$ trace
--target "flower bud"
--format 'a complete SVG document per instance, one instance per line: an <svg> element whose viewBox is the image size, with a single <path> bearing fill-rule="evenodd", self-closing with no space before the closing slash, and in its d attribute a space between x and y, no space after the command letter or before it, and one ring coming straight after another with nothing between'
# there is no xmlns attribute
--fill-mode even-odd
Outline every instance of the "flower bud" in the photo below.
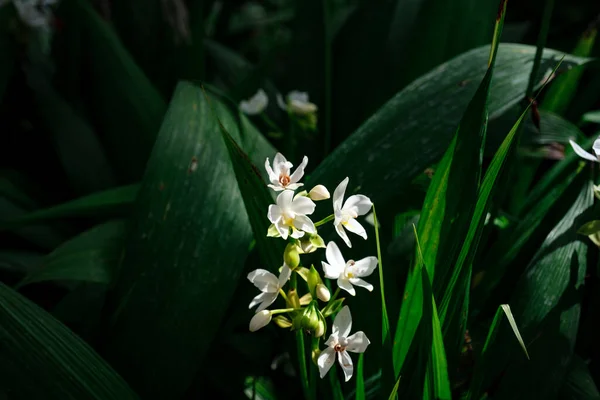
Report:
<svg viewBox="0 0 600 400"><path fill-rule="evenodd" d="M300 263L300 257L297 245L289 242L285 249L284 254L284 261L288 266L292 270L298 267Z"/></svg>
<svg viewBox="0 0 600 400"><path fill-rule="evenodd" d="M314 269L314 265L311 265L311 267L307 275L307 284L312 297L317 299L316 289L317 285L321 283L321 279L319 274L315 268Z"/></svg>
<svg viewBox="0 0 600 400"><path fill-rule="evenodd" d="M311 357L314 364L317 365L319 365L318 364L317 360L321 353L321 350L317 348L313 349L312 349L311 353Z"/></svg>
<svg viewBox="0 0 600 400"><path fill-rule="evenodd" d="M273 318L274 323L281 328L288 328L292 327L292 322L287 318L284 316L280 315Z"/></svg>
<svg viewBox="0 0 600 400"><path fill-rule="evenodd" d="M331 297L330 292L327 287L323 284L319 283L316 288L316 294L319 299L324 302L328 302L330 298Z"/></svg>
<svg viewBox="0 0 600 400"><path fill-rule="evenodd" d="M294 319L292 323L293 329L297 330L302 329L306 330L312 333L316 337L324 336L326 329L326 325L325 320L318 308L316 301L312 301L308 306L301 311Z"/></svg>
<svg viewBox="0 0 600 400"><path fill-rule="evenodd" d="M281 236L275 225L276 224L271 224L268 229L267 233L267 237L279 237Z"/></svg>
<svg viewBox="0 0 600 400"><path fill-rule="evenodd" d="M300 298L300 304L301 306L305 306L309 304L312 300L312 297L310 293L306 293L305 295Z"/></svg>
<svg viewBox="0 0 600 400"><path fill-rule="evenodd" d="M308 195L312 201L318 201L328 199L330 198L330 194L325 186L321 185L316 185L318 186L313 187L309 193Z"/></svg>
<svg viewBox="0 0 600 400"><path fill-rule="evenodd" d="M296 289L290 289L287 294L287 306L290 308L299 309L301 306L301 302L298 296Z"/></svg>
<svg viewBox="0 0 600 400"><path fill-rule="evenodd" d="M272 317L271 312L267 310L263 310L255 314L251 320L249 326L249 331L254 332L262 328L270 323Z"/></svg>
<svg viewBox="0 0 600 400"><path fill-rule="evenodd" d="M311 253L315 251L319 248L326 248L325 244L322 238L317 234L305 234L299 241L300 254L306 254Z"/></svg>

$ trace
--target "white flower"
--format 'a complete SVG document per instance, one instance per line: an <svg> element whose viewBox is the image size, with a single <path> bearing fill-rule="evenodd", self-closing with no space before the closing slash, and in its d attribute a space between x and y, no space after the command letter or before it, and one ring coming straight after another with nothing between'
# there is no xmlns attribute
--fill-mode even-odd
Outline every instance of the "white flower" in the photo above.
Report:
<svg viewBox="0 0 600 400"><path fill-rule="evenodd" d="M346 382L351 379L353 372L353 362L348 352L360 353L364 353L370 342L364 332L360 331L348 337L351 330L352 324L352 318L348 306L344 306L335 318L332 329L332 333L329 338L325 343L329 347L322 351L317 360L321 379L325 376L335 362L336 353L340 365L343 370Z"/></svg>
<svg viewBox="0 0 600 400"><path fill-rule="evenodd" d="M337 232L347 245L351 248L351 243L344 229L345 229L367 239L367 234L364 228L356 219L357 217L368 213L372 206L372 202L367 196L361 195L352 195L343 204L343 199L349 179L347 176L338 186L334 192L333 199L334 217L335 215L334 225Z"/></svg>
<svg viewBox="0 0 600 400"><path fill-rule="evenodd" d="M268 97L263 89L259 89L256 94L249 99L241 101L239 107L242 112L248 115L254 115L262 113L268 105Z"/></svg>
<svg viewBox="0 0 600 400"><path fill-rule="evenodd" d="M304 155L302 162L290 176L290 171L293 166L281 153L277 153L273 161L273 165L272 169L269 162L269 158L266 159L265 164L265 168L269 176L271 184L267 185L275 191L281 191L286 189L295 190L304 184L297 182L303 177L305 168L309 159Z"/></svg>
<svg viewBox="0 0 600 400"><path fill-rule="evenodd" d="M278 279L275 275L268 271L263 269L257 269L248 274L247 278L262 292L253 299L249 306L251 308L258 304L260 304L256 311L258 313L262 311L273 303L277 299L279 292L290 277L291 271L287 265L284 265Z"/></svg>
<svg viewBox="0 0 600 400"><path fill-rule="evenodd" d="M257 312L253 317L250 322L249 327L250 332L254 332L260 329L269 324L272 318L271 312L267 310L262 310L264 311Z"/></svg>
<svg viewBox="0 0 600 400"><path fill-rule="evenodd" d="M593 147L594 155L586 151L577 144L573 140L569 140L570 144L577 155L584 159L595 162L600 162L600 139L598 139L594 142Z"/></svg>
<svg viewBox="0 0 600 400"><path fill-rule="evenodd" d="M316 229L313 222L306 215L312 214L315 209L315 203L307 197L301 196L294 197L294 192L290 190L284 190L277 198L275 205L270 205L268 211L268 218L273 224L283 239L287 240L288 236L296 239L304 236L304 232L315 234ZM288 233L291 227L292 233Z"/></svg>
<svg viewBox="0 0 600 400"><path fill-rule="evenodd" d="M308 194L309 198L310 198L315 201L325 200L330 198L330 194L324 185L318 185L312 188Z"/></svg>
<svg viewBox="0 0 600 400"><path fill-rule="evenodd" d="M277 94L277 102L280 108L281 108L285 111L289 111L298 115L305 115L315 113L317 110L317 106L309 101L309 97L308 93L304 92L296 91L292 91L286 96L286 100L285 102L280 94Z"/></svg>
<svg viewBox="0 0 600 400"><path fill-rule="evenodd" d="M326 278L331 279L337 279L337 283L339 287L354 296L355 292L353 285L366 288L367 290L372 291L374 286L359 278L370 276L374 271L377 266L378 262L377 258L372 256L364 258L358 261L350 260L346 263L337 245L333 242L329 242L326 249L326 258L328 263L322 261L322 265Z"/></svg>
<svg viewBox="0 0 600 400"><path fill-rule="evenodd" d="M12 0L13 3L21 20L27 25L32 28L44 28L49 29L52 18L52 14L49 6L58 2L58 0ZM0 7L10 2L9 0L0 1Z"/></svg>

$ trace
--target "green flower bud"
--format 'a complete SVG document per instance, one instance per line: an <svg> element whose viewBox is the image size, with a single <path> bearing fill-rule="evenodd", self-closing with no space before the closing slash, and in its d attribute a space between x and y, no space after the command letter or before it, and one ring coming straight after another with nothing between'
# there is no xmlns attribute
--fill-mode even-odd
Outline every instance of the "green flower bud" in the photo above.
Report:
<svg viewBox="0 0 600 400"><path fill-rule="evenodd" d="M299 239L300 254L306 254L314 252L319 248L325 248L326 246L323 239L317 234L310 234L306 233L303 237Z"/></svg>
<svg viewBox="0 0 600 400"><path fill-rule="evenodd" d="M287 317L280 315L277 316L273 318L273 322L278 326L285 329L286 328L290 328L292 327L292 323Z"/></svg>
<svg viewBox="0 0 600 400"><path fill-rule="evenodd" d="M298 267L300 263L300 257L297 245L289 242L285 249L284 254L284 261L287 266L292 270Z"/></svg>
<svg viewBox="0 0 600 400"><path fill-rule="evenodd" d="M292 323L293 329L297 330L301 329L309 331L314 337L320 337L324 335L326 331L326 324L325 319L319 310L316 301L312 301L309 305L300 312L294 319Z"/></svg>
<svg viewBox="0 0 600 400"><path fill-rule="evenodd" d="M315 268L312 264L307 277L307 282L309 290L313 299L317 299L316 290L317 285L321 283L321 279L319 274Z"/></svg>

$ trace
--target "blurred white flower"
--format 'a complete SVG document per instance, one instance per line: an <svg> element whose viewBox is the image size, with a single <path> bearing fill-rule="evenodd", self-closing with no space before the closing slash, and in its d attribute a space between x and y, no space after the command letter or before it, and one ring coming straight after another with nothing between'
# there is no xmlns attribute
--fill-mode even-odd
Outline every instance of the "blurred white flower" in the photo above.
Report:
<svg viewBox="0 0 600 400"><path fill-rule="evenodd" d="M595 155L593 155L585 150L580 146L572 140L569 141L573 149L577 155L584 159L595 162L600 162L600 139L597 139L594 143L592 147Z"/></svg>
<svg viewBox="0 0 600 400"><path fill-rule="evenodd" d="M307 197L301 196L294 197L294 192L290 190L285 190L277 197L276 204L269 206L268 213L268 218L273 224L283 239L287 240L288 236L297 239L303 236L305 232L315 234L316 230L313 222L306 215L313 214L315 207L315 203ZM288 233L291 227L292 233Z"/></svg>
<svg viewBox="0 0 600 400"><path fill-rule="evenodd" d="M313 187L308 194L308 195L312 200L317 201L328 199L330 198L330 194L325 186L321 185L316 185L318 186Z"/></svg>
<svg viewBox="0 0 600 400"><path fill-rule="evenodd" d="M266 108L268 104L268 97L263 89L259 89L256 94L249 99L241 101L239 105L240 110L244 113L248 115L254 115L262 113Z"/></svg>
<svg viewBox="0 0 600 400"><path fill-rule="evenodd" d="M50 24L53 17L49 6L58 3L58 0L12 0L13 3L21 20L31 28L41 28L50 29ZM0 0L0 7L10 2L11 0Z"/></svg>
<svg viewBox="0 0 600 400"><path fill-rule="evenodd" d="M305 115L315 113L317 110L317 106L309 101L309 97L308 93L304 92L296 91L290 91L286 97L286 102L279 93L277 96L277 102L280 108L287 112L291 112L298 115Z"/></svg>
<svg viewBox="0 0 600 400"><path fill-rule="evenodd" d="M281 191L286 189L295 190L304 184L297 182L304 176L304 170L308 162L308 158L305 155L301 163L290 176L290 171L293 166L281 153L277 153L273 161L273 167L270 166L269 158L266 159L265 164L265 168L268 174L270 182L269 187L276 191Z"/></svg>
<svg viewBox="0 0 600 400"><path fill-rule="evenodd" d="M248 307L251 308L258 304L260 304L256 311L258 313L262 311L273 303L277 298L279 294L279 290L282 289L285 284L290 277L291 271L287 265L284 265L281 270L279 277L277 277L272 273L263 269L258 269L251 272L247 275L248 280L256 286L262 293L256 296L252 301Z"/></svg>
<svg viewBox="0 0 600 400"><path fill-rule="evenodd" d="M360 331L348 337L351 330L352 324L352 319L348 306L344 306L333 321L332 333L329 338L325 343L328 347L320 353L317 361L321 379L325 376L335 362L336 354L340 365L344 373L346 382L350 380L353 374L353 362L348 352L361 353L365 352L370 342L364 332Z"/></svg>
<svg viewBox="0 0 600 400"><path fill-rule="evenodd" d="M250 322L249 327L250 332L254 332L260 329L269 324L272 318L271 312L267 310L262 310L264 311L257 312L253 317Z"/></svg>
<svg viewBox="0 0 600 400"><path fill-rule="evenodd" d="M348 236L345 231L345 229L358 235L367 240L367 234L364 228L356 219L359 216L367 214L370 210L372 206L372 202L367 196L361 195L352 195L343 203L345 191L349 180L347 176L338 186L334 192L333 199L334 217L335 215L334 224L335 228L338 234L350 248L352 247Z"/></svg>
<svg viewBox="0 0 600 400"><path fill-rule="evenodd" d="M354 296L355 292L353 285L366 288L367 290L372 291L374 286L359 278L370 276L374 271L378 264L378 259L372 256L364 258L358 261L350 260L346 262L335 242L329 242L326 249L326 255L327 263L322 261L322 265L326 278L331 279L337 279L337 286Z"/></svg>

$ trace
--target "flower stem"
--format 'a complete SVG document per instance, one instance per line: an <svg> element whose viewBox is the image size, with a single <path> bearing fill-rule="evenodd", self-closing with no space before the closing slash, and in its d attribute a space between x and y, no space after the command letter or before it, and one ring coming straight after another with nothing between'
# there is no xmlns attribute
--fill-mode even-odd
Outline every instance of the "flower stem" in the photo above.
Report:
<svg viewBox="0 0 600 400"><path fill-rule="evenodd" d="M338 296L340 292L340 288L338 286L337 288L333 295L330 299L328 303L329 304L330 304L337 299L337 295Z"/></svg>
<svg viewBox="0 0 600 400"><path fill-rule="evenodd" d="M274 122L263 112L260 115L264 122L272 129L278 133L281 134L282 130L278 127L276 123Z"/></svg>
<svg viewBox="0 0 600 400"><path fill-rule="evenodd" d="M283 290L284 289L279 289L279 292L286 303L287 305L288 301L288 300L287 296Z"/></svg>
<svg viewBox="0 0 600 400"><path fill-rule="evenodd" d="M317 383L317 379L318 371L315 362L310 362L310 368L309 383L310 395L312 399L316 399ZM311 361L313 361L312 357L315 351L319 349L320 338L315 337L311 337Z"/></svg>
<svg viewBox="0 0 600 400"><path fill-rule="evenodd" d="M389 322L385 298L384 287L381 250L379 235L379 225L375 210L375 206L373 205L374 226L375 230L375 234L377 250L379 269L380 290L381 296L382 318L382 343L386 344L386 341L390 340L390 333Z"/></svg>
<svg viewBox="0 0 600 400"><path fill-rule="evenodd" d="M286 309L282 309L272 310L271 313L272 315L284 313L287 313L299 310L300 309L292 308L288 308Z"/></svg>
<svg viewBox="0 0 600 400"><path fill-rule="evenodd" d="M331 221L334 220L335 217L334 214L332 214L321 220L315 223L315 227L318 227L325 224L326 223Z"/></svg>
<svg viewBox="0 0 600 400"><path fill-rule="evenodd" d="M304 334L302 330L297 330L296 334L297 356L299 365L300 375L302 385L305 399L310 400L311 396L307 374L306 357L304 345Z"/></svg>

